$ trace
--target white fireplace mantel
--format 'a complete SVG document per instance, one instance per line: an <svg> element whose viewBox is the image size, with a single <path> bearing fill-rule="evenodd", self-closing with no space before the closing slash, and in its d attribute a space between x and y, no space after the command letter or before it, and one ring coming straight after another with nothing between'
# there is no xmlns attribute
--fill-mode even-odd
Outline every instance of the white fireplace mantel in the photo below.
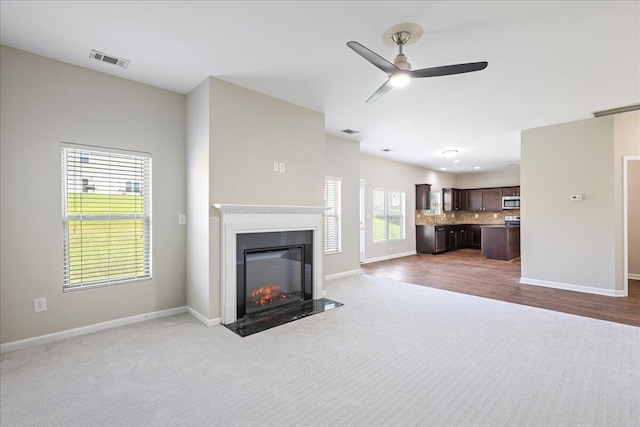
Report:
<svg viewBox="0 0 640 427"><path fill-rule="evenodd" d="M318 206L280 206L258 205L220 204L213 205L221 214L221 239L220 258L221 274L220 278L221 298L221 324L228 324L237 321L236 260L236 234L248 233L313 230L313 299L322 299L322 246L323 214L327 208Z"/></svg>

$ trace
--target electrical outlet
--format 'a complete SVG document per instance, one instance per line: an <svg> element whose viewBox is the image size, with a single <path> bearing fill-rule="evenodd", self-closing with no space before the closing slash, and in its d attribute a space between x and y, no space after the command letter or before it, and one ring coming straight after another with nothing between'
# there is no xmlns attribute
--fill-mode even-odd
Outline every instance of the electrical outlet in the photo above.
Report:
<svg viewBox="0 0 640 427"><path fill-rule="evenodd" d="M40 312L47 311L47 304L45 296L44 298L40 298L34 299L34 312Z"/></svg>
<svg viewBox="0 0 640 427"><path fill-rule="evenodd" d="M279 165L279 172L281 173L285 173L285 164L284 162L280 162Z"/></svg>
<svg viewBox="0 0 640 427"><path fill-rule="evenodd" d="M476 212L475 217L476 218L478 218L478 214Z"/></svg>
<svg viewBox="0 0 640 427"><path fill-rule="evenodd" d="M493 217L495 218L493 219L497 219L498 215L497 213L494 213Z"/></svg>
<svg viewBox="0 0 640 427"><path fill-rule="evenodd" d="M186 223L186 214L179 214L179 225L185 225Z"/></svg>
<svg viewBox="0 0 640 427"><path fill-rule="evenodd" d="M279 163L277 162L273 162L273 171L275 172L279 172Z"/></svg>

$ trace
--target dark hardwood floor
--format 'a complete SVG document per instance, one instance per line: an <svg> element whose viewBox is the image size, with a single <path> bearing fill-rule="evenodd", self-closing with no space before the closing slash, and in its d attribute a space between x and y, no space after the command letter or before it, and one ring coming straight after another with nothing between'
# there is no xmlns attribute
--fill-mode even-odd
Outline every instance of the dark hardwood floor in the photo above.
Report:
<svg viewBox="0 0 640 427"><path fill-rule="evenodd" d="M463 249L436 255L420 254L384 261L361 265L364 274L389 278L420 285L546 309L625 324L640 327L640 281L629 279L629 297L612 297L519 284L521 267L519 258L509 262L485 259L477 249Z"/></svg>

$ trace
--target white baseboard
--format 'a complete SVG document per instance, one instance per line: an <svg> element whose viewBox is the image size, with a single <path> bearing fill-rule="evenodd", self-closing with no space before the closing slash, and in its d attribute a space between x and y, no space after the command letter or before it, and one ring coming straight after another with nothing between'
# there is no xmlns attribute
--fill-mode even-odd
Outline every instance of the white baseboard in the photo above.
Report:
<svg viewBox="0 0 640 427"><path fill-rule="evenodd" d="M587 293L607 296L616 297L624 297L624 291L620 290L613 290L597 288L580 285L568 284L564 283L540 280L521 277L519 283L522 284L539 286L558 289Z"/></svg>
<svg viewBox="0 0 640 427"><path fill-rule="evenodd" d="M186 308L187 312L205 325L209 327L221 324L221 318L209 319L192 308L188 306Z"/></svg>
<svg viewBox="0 0 640 427"><path fill-rule="evenodd" d="M37 345L54 342L73 337L87 334L149 320L188 312L187 307L183 306L138 315L99 323L39 336L11 342L0 344L0 353L3 353Z"/></svg>
<svg viewBox="0 0 640 427"><path fill-rule="evenodd" d="M636 274L630 273L628 275L628 279L635 280L640 280L640 274Z"/></svg>
<svg viewBox="0 0 640 427"><path fill-rule="evenodd" d="M392 254L381 257L365 259L362 263L362 264L366 264L381 261L393 259L408 256L415 255L418 253L415 251L409 251L411 252L406 252L402 253Z"/></svg>
<svg viewBox="0 0 640 427"><path fill-rule="evenodd" d="M328 275L324 277L324 280L327 281L339 278L344 277L361 274L362 273L361 269L354 269L356 270L352 270L334 274Z"/></svg>

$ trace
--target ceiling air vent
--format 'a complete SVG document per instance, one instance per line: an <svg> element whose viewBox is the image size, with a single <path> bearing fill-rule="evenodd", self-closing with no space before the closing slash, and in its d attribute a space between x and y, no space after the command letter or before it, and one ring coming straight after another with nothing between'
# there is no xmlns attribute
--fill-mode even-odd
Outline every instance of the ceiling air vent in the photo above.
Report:
<svg viewBox="0 0 640 427"><path fill-rule="evenodd" d="M130 60L120 58L94 50L91 50L90 57L99 61L105 62L125 68L127 68L130 62Z"/></svg>

